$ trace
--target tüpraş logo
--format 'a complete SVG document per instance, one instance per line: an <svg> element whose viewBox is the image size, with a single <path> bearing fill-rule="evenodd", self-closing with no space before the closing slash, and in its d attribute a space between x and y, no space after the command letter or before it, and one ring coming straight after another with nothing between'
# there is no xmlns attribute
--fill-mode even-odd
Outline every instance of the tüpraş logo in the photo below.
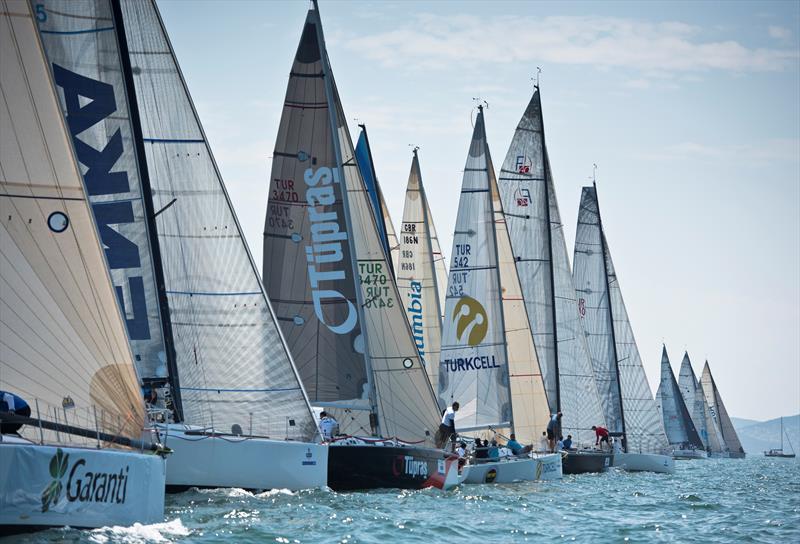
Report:
<svg viewBox="0 0 800 544"><path fill-rule="evenodd" d="M126 497L129 467L121 468L118 473L93 472L86 469L87 463L85 459L79 458L73 465L69 473L66 489L66 497L69 502L87 502L121 504L125 503ZM66 473L69 466L69 454L65 454L59 447L50 462L49 471L53 479L42 493L42 512L47 512L51 506L57 503L61 495L63 488L61 480Z"/></svg>
<svg viewBox="0 0 800 544"><path fill-rule="evenodd" d="M112 171L123 155L122 121L116 121L118 126L102 149L96 149L82 141L78 136L101 122L101 128L110 132L109 122L113 122L111 117L117 110L113 87L109 84L80 75L53 63L53 72L56 85L63 89L67 122L78 159L87 169L83 175L86 189L90 197L102 195L107 198L101 202L93 202L92 206L110 270L125 270L131 304L126 311L122 285L114 285L126 321L129 335L132 340L145 340L151 337L139 249L135 242L125 237L110 226L137 222L132 202L128 197L131 193L128 173L124 171ZM120 195L120 200L107 200L110 195ZM138 194L138 186L133 192Z"/></svg>
<svg viewBox="0 0 800 544"><path fill-rule="evenodd" d="M428 466L427 461L414 460L416 459L412 456L398 456L395 457L393 467L393 472L395 476L405 475L415 477L427 478L428 474Z"/></svg>
<svg viewBox="0 0 800 544"><path fill-rule="evenodd" d="M426 365L425 356L425 343L422 310L423 312L423 293L421 283L416 281L411 281L410 288L408 295L410 301L408 304L407 311L411 318L411 322L412 334L416 344L422 362Z"/></svg>
<svg viewBox="0 0 800 544"><path fill-rule="evenodd" d="M305 245L306 258L309 264L308 271L313 305L317 317L328 329L337 334L347 334L355 328L357 321L357 312L355 306L338 290L322 287L329 286L333 282L344 281L346 277L344 265L335 270L318 271L316 265L330 263L342 263L343 259L342 243L348 240L347 232L340 229L339 220L336 210L325 212L323 207L335 204L335 195L332 183L339 183L338 170L320 166L316 171L312 168L305 169L304 180L307 186L306 196L312 243ZM345 301L348 315L339 323L328 323L322 308L323 301Z"/></svg>

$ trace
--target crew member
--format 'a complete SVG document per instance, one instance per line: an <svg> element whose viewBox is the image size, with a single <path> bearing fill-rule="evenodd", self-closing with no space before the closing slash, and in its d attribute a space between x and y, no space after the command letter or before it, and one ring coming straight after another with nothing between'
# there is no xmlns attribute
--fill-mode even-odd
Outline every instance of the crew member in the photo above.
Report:
<svg viewBox="0 0 800 544"><path fill-rule="evenodd" d="M550 453L555 452L556 438L561 435L561 425L562 413L560 411L552 415L546 430L549 449Z"/></svg>
<svg viewBox="0 0 800 544"><path fill-rule="evenodd" d="M606 445L610 447L609 437L609 433L607 429L601 426L592 426L592 430L595 431L596 437L596 446L599 444L602 450L603 448L602 444L604 441Z"/></svg>
<svg viewBox="0 0 800 544"><path fill-rule="evenodd" d="M320 412L320 422L319 426L324 441L331 441L335 436L339 434L339 425L333 416L324 411Z"/></svg>
<svg viewBox="0 0 800 544"><path fill-rule="evenodd" d="M515 456L524 455L528 453L532 450L531 446L523 446L517 441L514 433L510 434L510 439L505 446L510 449Z"/></svg>
<svg viewBox="0 0 800 544"><path fill-rule="evenodd" d="M31 410L26 401L15 394L0 390L0 412L8 412L19 416L30 417ZM0 423L0 434L15 434L24 425L21 423L4 422Z"/></svg>
<svg viewBox="0 0 800 544"><path fill-rule="evenodd" d="M455 414L459 408L459 402L454 402L451 406L446 409L443 414L441 423L437 432L436 439L437 447L441 449L445 446L450 439L455 440L456 433L455 424Z"/></svg>
<svg viewBox="0 0 800 544"><path fill-rule="evenodd" d="M563 449L566 450L570 450L572 447L572 435L568 435L566 439L564 440L563 441Z"/></svg>

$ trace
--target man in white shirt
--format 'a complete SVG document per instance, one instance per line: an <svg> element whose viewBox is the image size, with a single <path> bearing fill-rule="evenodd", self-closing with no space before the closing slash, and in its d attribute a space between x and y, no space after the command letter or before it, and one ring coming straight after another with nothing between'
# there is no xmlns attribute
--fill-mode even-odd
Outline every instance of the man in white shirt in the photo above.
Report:
<svg viewBox="0 0 800 544"><path fill-rule="evenodd" d="M441 423L436 435L436 443L438 448L443 448L451 438L454 440L456 435L455 424L455 414L459 408L459 402L454 402L451 406L446 409L443 414Z"/></svg>
<svg viewBox="0 0 800 544"><path fill-rule="evenodd" d="M339 432L339 426L335 418L323 410L320 414L320 429L324 441L331 441Z"/></svg>

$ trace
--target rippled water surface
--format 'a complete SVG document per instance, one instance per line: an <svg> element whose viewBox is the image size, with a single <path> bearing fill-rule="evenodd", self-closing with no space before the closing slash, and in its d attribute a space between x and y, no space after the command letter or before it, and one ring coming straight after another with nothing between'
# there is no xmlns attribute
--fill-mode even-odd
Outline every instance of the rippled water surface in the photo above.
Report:
<svg viewBox="0 0 800 544"><path fill-rule="evenodd" d="M107 528L93 531L53 530L19 538L23 542L225 542L239 544L262 542L297 543L315 542L372 543L416 542L430 544L442 542L470 543L574 540L584 542L800 542L800 461L789 459L770 459L754 456L745 460L678 461L675 475L663 475L614 471L603 474L567 476L560 482L467 486L448 492L428 490L410 492L393 490L341 494L329 491L298 492L274 491L256 494L234 489L192 491L168 496L164 523L146 526Z"/></svg>

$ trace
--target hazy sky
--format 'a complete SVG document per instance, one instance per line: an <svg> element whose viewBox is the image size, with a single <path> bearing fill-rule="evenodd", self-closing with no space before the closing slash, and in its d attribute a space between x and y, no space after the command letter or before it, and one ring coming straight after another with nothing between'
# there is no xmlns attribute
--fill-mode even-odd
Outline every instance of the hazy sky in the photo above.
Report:
<svg viewBox="0 0 800 544"><path fill-rule="evenodd" d="M531 79L539 65L547 140L560 208L571 254L581 186L589 181L593 162L598 164L598 189L604 224L640 350L654 391L657 385L662 340L666 343L676 373L687 349L698 375L707 357L730 414L761 420L800 412L800 2L579 3L549 2L366 2L322 0L320 7L332 66L355 140L357 119L368 125L376 169L395 224L400 223L413 143L419 146L423 178L444 248L449 256L464 162L470 139L473 96L487 100L486 127L495 163L499 166L532 90ZM256 261L261 265L262 237L272 153L290 69L309 3L304 1L189 2L160 0L158 5Z"/></svg>

